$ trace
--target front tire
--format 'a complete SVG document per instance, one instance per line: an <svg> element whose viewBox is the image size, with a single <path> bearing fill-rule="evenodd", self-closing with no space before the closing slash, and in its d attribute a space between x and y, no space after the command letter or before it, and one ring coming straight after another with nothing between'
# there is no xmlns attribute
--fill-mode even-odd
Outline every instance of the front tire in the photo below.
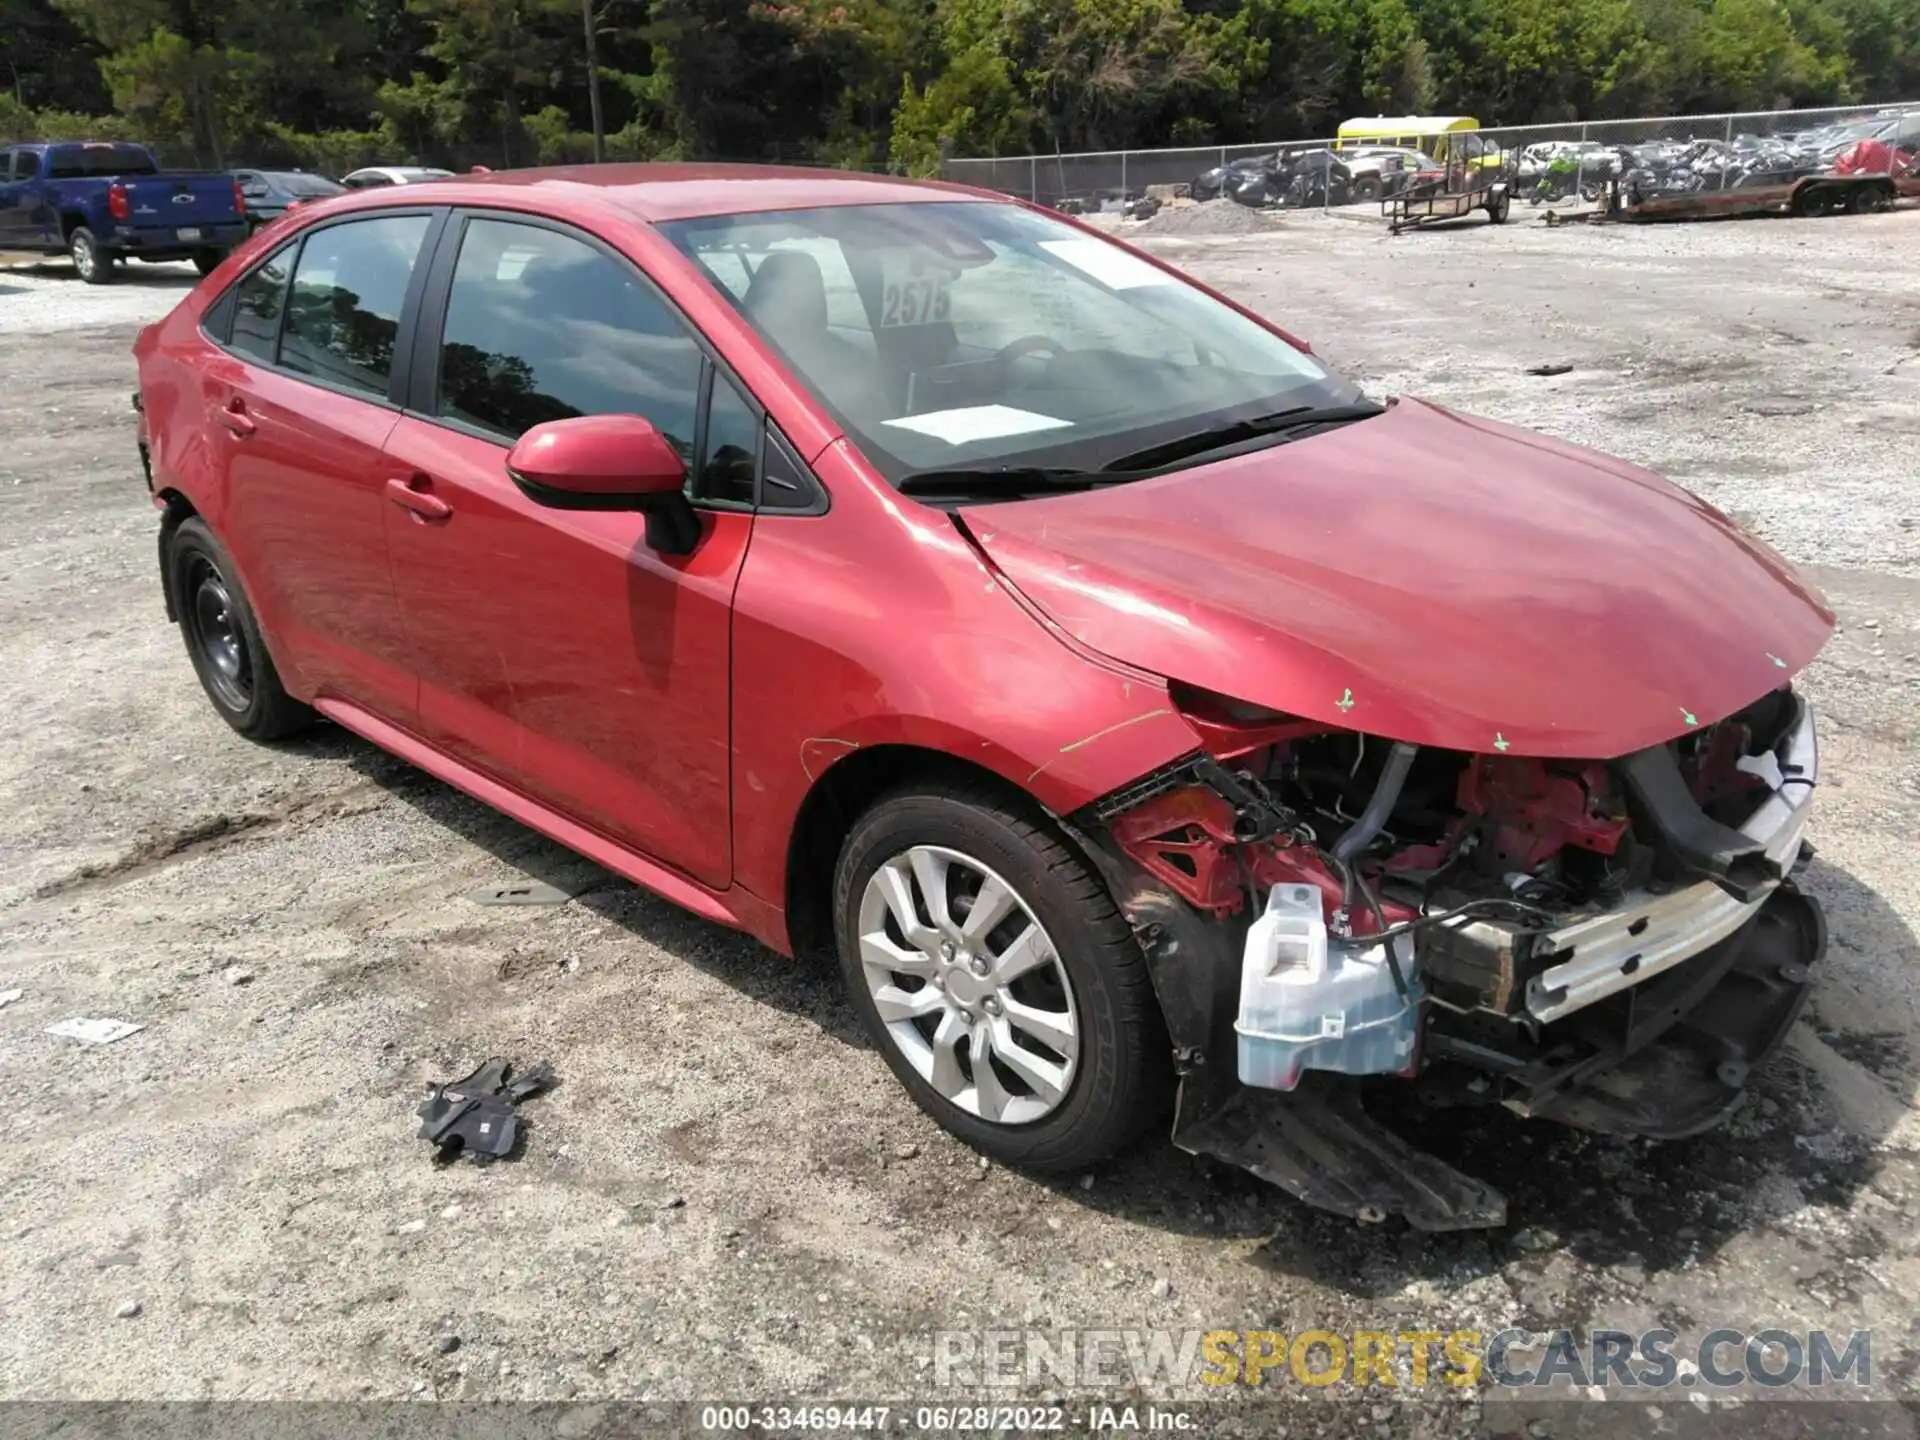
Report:
<svg viewBox="0 0 1920 1440"><path fill-rule="evenodd" d="M113 272L113 253L99 245L91 230L81 225L70 234L68 245L69 253L79 278L86 283L100 286L111 282Z"/></svg>
<svg viewBox="0 0 1920 1440"><path fill-rule="evenodd" d="M1096 873L1041 818L985 786L929 784L896 791L876 803L857 823L842 849L834 880L837 949L849 994L871 1038L918 1105L953 1134L995 1159L1047 1172L1083 1168L1122 1147L1160 1112L1168 1087L1167 1043L1143 955Z"/></svg>
<svg viewBox="0 0 1920 1440"><path fill-rule="evenodd" d="M169 540L164 578L192 665L216 711L235 731L255 741L270 741L298 732L313 723L314 711L285 692L261 636L258 622L228 554L202 520L192 516L181 523Z"/></svg>

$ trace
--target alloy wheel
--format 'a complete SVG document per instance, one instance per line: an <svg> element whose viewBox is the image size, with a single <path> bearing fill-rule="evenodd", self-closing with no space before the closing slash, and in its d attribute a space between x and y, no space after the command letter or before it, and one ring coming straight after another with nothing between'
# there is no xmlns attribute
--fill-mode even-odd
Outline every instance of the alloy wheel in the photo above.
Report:
<svg viewBox="0 0 1920 1440"><path fill-rule="evenodd" d="M889 1037L918 1073L945 1099L970 1115L1009 1126L1031 1124L1054 1112L1071 1090L1083 1043L1071 983L1051 937L1013 886L980 861L950 848L916 844L876 868L863 890L859 913L860 963L869 993Z"/></svg>

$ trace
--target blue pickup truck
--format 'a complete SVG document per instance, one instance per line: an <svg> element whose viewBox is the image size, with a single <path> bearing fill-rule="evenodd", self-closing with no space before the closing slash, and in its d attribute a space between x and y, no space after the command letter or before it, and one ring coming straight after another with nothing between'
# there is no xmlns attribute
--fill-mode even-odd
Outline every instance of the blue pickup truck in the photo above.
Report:
<svg viewBox="0 0 1920 1440"><path fill-rule="evenodd" d="M93 284L108 283L118 260L135 258L148 261L191 260L204 275L250 232L239 187L229 174L161 170L147 147L121 142L17 143L0 149L0 250L69 253L81 279Z"/></svg>

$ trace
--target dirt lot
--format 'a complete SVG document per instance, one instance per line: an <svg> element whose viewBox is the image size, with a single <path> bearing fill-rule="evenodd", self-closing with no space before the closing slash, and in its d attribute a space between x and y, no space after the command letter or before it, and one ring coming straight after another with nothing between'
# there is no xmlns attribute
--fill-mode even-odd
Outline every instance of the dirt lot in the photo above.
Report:
<svg viewBox="0 0 1920 1440"><path fill-rule="evenodd" d="M1920 864L1920 502L1920 212L1858 218L1603 231L1516 224L1390 239L1352 219L1303 215L1263 235L1149 241L1198 275L1283 320L1378 393L1412 392L1627 455L1686 482L1810 570L1842 613L1842 628L1805 681L1825 717L1810 887L1827 906L1833 942L1812 1008L1729 1130L1667 1147L1601 1140L1493 1114L1441 1117L1429 1142L1507 1190L1515 1223L1505 1232L1434 1237L1346 1223L1152 1142L1089 1177L1050 1185L981 1163L916 1112L860 1037L832 979L674 910L336 730L275 750L243 743L214 718L162 613L128 406L133 332L182 294L192 275L150 269L109 290L84 289L60 267L0 274L0 981L25 995L0 1012L0 1087L11 1107L0 1177L0 1398L640 1398L928 1396L937 1327L1472 1328L1874 1329L1874 1393L1911 1398L1920 1254ZM420 1087L496 1053L554 1063L564 1085L526 1107L533 1131L519 1164L435 1169L411 1131ZM1434 1434L1525 1423L1530 1401L1430 1394L1419 1403L1313 1406L1295 1433ZM1683 1391L1533 1420L1532 1434L1654 1433L1700 1413ZM581 893L559 908L482 908L465 892L528 874ZM123 1017L146 1029L96 1049L42 1033L74 1015ZM1740 1433L1821 1433L1778 1407L1744 1406ZM1912 1434L1913 1410L1881 1406L1877 1433Z"/></svg>

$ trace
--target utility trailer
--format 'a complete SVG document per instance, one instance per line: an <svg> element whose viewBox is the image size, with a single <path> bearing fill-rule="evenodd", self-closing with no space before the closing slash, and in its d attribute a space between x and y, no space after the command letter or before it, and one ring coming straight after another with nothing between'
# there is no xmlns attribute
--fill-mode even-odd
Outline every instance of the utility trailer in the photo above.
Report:
<svg viewBox="0 0 1920 1440"><path fill-rule="evenodd" d="M1862 175L1817 174L1801 176L1789 182L1715 190L1651 195L1633 202L1617 178L1609 183L1601 209L1585 219L1629 221L1682 220L1754 215L1813 216L1889 209L1899 197L1920 192L1912 177L1896 177L1884 174Z"/></svg>
<svg viewBox="0 0 1920 1440"><path fill-rule="evenodd" d="M1470 170L1462 177L1449 176L1423 185L1417 180L1404 191L1382 201L1382 210L1392 234L1433 223L1459 219L1483 210L1492 224L1503 224L1509 216L1512 189L1504 176L1495 172Z"/></svg>

